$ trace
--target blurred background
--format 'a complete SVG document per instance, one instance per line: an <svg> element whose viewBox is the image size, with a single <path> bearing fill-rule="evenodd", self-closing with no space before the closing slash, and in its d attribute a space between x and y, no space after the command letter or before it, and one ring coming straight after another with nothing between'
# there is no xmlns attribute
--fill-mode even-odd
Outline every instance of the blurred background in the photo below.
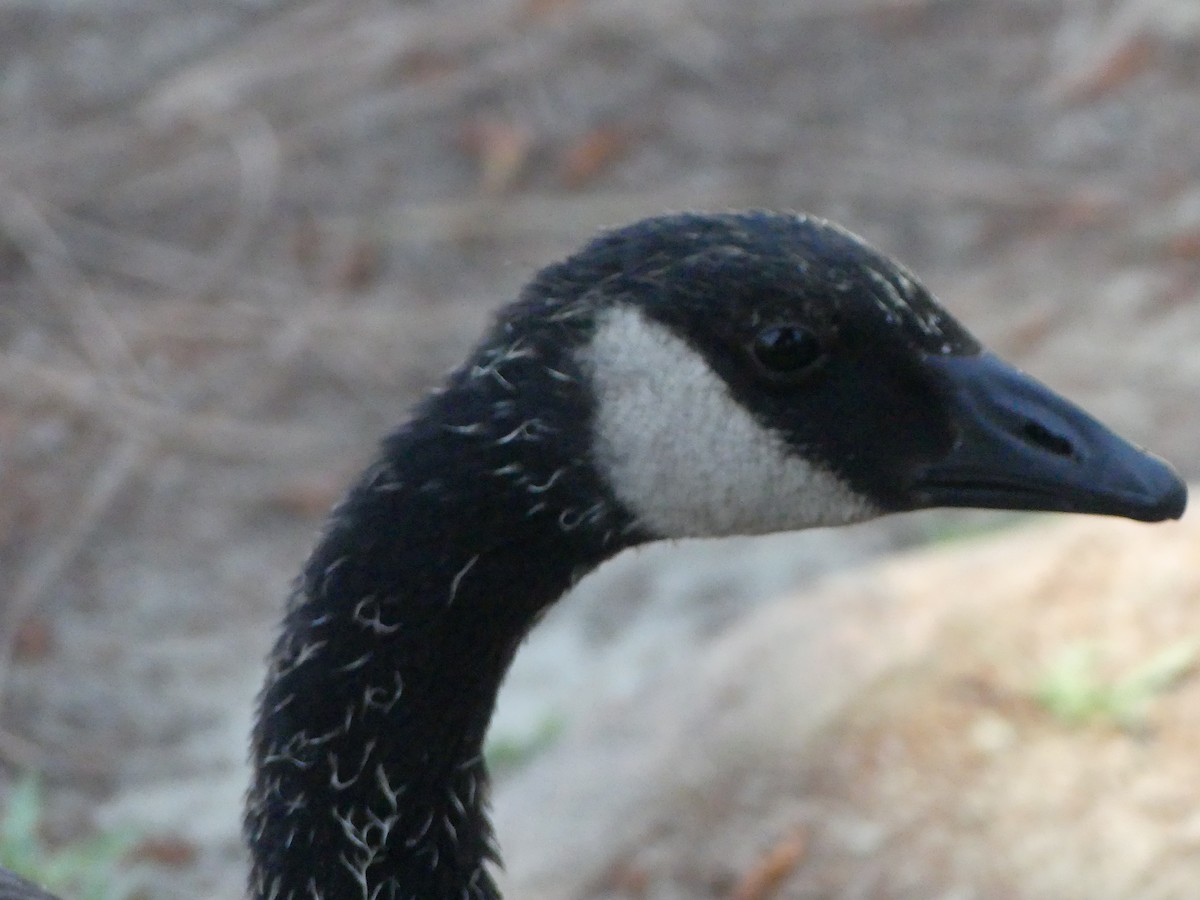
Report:
<svg viewBox="0 0 1200 900"><path fill-rule="evenodd" d="M330 504L410 404L465 354L494 310L534 272L604 227L668 209L795 208L835 219L902 259L989 345L1197 478L1200 428L1200 5L1190 0L373 0L0 0L0 806L0 856L83 897L240 897L244 859L238 836L250 710L283 599ZM490 743L511 896L556 898L983 897L1189 897L1200 880L1200 690L1191 679L1200 631L1200 531L1069 520L923 513L836 532L651 549L614 562L579 586L526 645L504 693Z"/></svg>

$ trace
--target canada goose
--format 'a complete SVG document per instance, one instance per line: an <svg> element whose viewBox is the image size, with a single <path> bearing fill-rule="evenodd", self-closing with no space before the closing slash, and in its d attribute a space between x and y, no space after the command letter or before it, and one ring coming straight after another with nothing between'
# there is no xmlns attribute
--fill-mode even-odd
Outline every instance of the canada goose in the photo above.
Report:
<svg viewBox="0 0 1200 900"><path fill-rule="evenodd" d="M664 538L750 534L852 523L890 512L945 506L1085 512L1157 521L1182 515L1187 489L1167 463L1123 441L1076 407L983 349L908 272L845 230L814 217L750 213L662 215L604 234L570 257L539 272L444 387L424 400L336 509L292 592L260 699L244 832L253 856L249 890L254 900L479 900L500 896L487 866L498 857L487 813L488 777L481 749L498 688L519 644L543 611L595 565L630 546Z"/></svg>

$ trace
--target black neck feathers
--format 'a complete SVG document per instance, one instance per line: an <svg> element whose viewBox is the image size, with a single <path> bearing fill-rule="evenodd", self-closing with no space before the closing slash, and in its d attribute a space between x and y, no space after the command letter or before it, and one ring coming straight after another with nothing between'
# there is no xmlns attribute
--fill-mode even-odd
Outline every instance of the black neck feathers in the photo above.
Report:
<svg viewBox="0 0 1200 900"><path fill-rule="evenodd" d="M253 744L256 772L245 821L253 857L252 897L387 900L497 897L484 863L495 857L487 815L487 776L481 750L498 687L522 638L543 611L583 573L636 539L629 520L594 473L589 454L589 401L562 333L547 338L500 323L491 342L419 409L413 422L386 440L382 455L335 511L295 590L273 655Z"/></svg>

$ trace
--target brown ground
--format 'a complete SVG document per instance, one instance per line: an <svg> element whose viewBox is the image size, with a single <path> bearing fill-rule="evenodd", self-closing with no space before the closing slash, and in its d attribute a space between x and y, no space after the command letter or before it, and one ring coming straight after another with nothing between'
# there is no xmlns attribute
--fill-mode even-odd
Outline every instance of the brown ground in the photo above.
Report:
<svg viewBox="0 0 1200 900"><path fill-rule="evenodd" d="M149 897L235 897L239 880L236 826L248 708L279 603L329 502L419 390L460 357L491 310L534 270L597 228L672 207L795 207L837 218L903 258L988 342L1197 477L1200 310L1200 17L1192 0L803 0L799 1L557 0L397 3L367 0L184 4L123 0L105 6L17 0L0 5L0 570L0 758L4 776L40 768L49 790L48 835L58 841L117 823L166 837L136 874ZM547 623L560 642L532 646L510 727L520 737L582 695L635 693L643 663L670 667L739 618L748 599L945 528L938 517L914 517L851 531L726 550L729 565L717 570L712 550L635 558L584 585L572 621ZM874 726L903 733L898 711L935 702L919 681L890 695ZM540 706L538 667L578 666L586 672Z"/></svg>
<svg viewBox="0 0 1200 900"><path fill-rule="evenodd" d="M1193 751L1199 740L1200 516L1176 524L1154 528L1100 519L1063 519L983 539L956 542L838 577L748 615L635 698L592 705L564 740L500 789L498 824L509 852L512 895L532 900L851 898L910 900L933 897L1164 900L1193 897L1200 872L1200 775ZM1090 696L1103 702L1065 706ZM1042 698L1052 682L1054 702Z"/></svg>

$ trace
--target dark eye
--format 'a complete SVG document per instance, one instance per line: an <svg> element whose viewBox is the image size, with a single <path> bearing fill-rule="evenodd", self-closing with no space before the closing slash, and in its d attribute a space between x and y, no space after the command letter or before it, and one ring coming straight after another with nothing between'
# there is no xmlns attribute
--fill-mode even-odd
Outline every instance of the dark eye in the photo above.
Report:
<svg viewBox="0 0 1200 900"><path fill-rule="evenodd" d="M769 375L788 377L803 374L824 358L824 350L820 341L810 330L795 324L780 324L766 327L757 334L751 347L752 355L761 368Z"/></svg>

